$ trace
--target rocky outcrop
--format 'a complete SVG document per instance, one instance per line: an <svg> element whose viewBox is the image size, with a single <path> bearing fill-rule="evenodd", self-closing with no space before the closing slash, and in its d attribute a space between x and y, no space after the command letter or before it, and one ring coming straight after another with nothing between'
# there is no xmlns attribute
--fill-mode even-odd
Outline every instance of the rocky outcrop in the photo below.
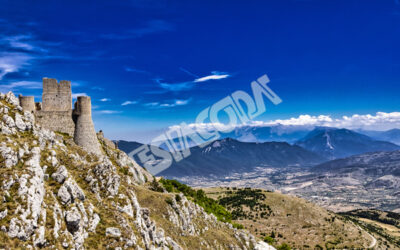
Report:
<svg viewBox="0 0 400 250"><path fill-rule="evenodd" d="M153 180L152 176L124 153L113 147L109 147L103 136L99 141L103 154L88 153L76 145L70 137L44 129L35 124L33 114L23 111L19 106L18 99L11 93L0 95L0 198L2 202L0 206L1 236L3 246L9 244L18 248L64 248L73 249L96 248L173 249L193 249L196 243L205 248L236 249L262 249L253 236L244 231L234 229L230 224L222 223L181 194L179 203L175 201L172 205L165 202L165 196L173 196L167 193L156 193L147 188L148 182ZM156 213L150 202L158 203L165 212ZM221 238L213 238L219 231L230 243L222 242ZM153 195L150 200L145 195ZM140 205L144 202L148 207Z"/></svg>

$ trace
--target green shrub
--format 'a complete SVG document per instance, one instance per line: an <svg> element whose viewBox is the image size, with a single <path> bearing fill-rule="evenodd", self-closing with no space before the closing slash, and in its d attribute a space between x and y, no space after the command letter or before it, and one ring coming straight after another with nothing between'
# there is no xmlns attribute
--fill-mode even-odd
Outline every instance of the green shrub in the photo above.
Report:
<svg viewBox="0 0 400 250"><path fill-rule="evenodd" d="M244 226L242 224L236 223L232 223L233 227L237 229L244 229Z"/></svg>
<svg viewBox="0 0 400 250"><path fill-rule="evenodd" d="M173 205L173 200L172 199L168 197L168 198L165 199L166 203L170 205Z"/></svg>
<svg viewBox="0 0 400 250"><path fill-rule="evenodd" d="M288 244L284 243L282 244L276 248L278 249L276 250L291 250L291 248Z"/></svg>
<svg viewBox="0 0 400 250"><path fill-rule="evenodd" d="M161 179L160 182L163 186L168 192L182 193L191 200L195 203L204 208L205 211L210 214L211 213L215 215L219 221L226 222L231 222L232 218L232 214L225 209L222 205L218 204L218 202L211 198L207 197L204 191L200 189L196 191L190 187L175 180Z"/></svg>
<svg viewBox="0 0 400 250"><path fill-rule="evenodd" d="M157 182L156 178L153 178L153 180L150 184L150 190L152 190L158 192L164 192L164 190L160 184L158 183L160 182Z"/></svg>
<svg viewBox="0 0 400 250"><path fill-rule="evenodd" d="M275 239L269 236L266 236L266 238L265 236L263 240L267 243L271 245L275 242Z"/></svg>

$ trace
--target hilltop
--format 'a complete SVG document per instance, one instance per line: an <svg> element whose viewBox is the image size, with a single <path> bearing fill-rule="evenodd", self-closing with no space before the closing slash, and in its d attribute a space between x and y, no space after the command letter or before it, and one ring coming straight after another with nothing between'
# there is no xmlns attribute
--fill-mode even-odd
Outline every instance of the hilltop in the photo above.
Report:
<svg viewBox="0 0 400 250"><path fill-rule="evenodd" d="M112 143L98 133L101 154L91 153L74 143L74 139L67 134L45 129L36 124L34 115L30 112L22 109L13 93L0 94L0 181L1 189L0 196L2 201L0 205L0 248L70 248L74 249L93 248L178 249L200 249L204 248L237 249L270 249L267 244L257 242L255 237L246 231L234 228L228 221L220 221L205 204L197 204L191 197L169 192L162 188L154 191L154 183L159 183L147 171L131 159L123 152L113 147Z"/></svg>

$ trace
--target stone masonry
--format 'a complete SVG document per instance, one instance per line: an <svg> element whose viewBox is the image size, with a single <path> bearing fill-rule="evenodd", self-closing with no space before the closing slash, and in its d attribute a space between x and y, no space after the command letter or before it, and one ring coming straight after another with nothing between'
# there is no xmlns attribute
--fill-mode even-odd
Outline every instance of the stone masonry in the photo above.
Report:
<svg viewBox="0 0 400 250"><path fill-rule="evenodd" d="M97 138L91 115L91 101L90 97L84 96L80 96L75 103L75 108L72 110L72 94L70 81L61 80L58 84L57 79L43 78L43 86L42 103L35 103L33 96L19 96L20 105L25 110L34 113L37 123L44 128L54 131L62 132L74 138L75 143L89 152L100 154L101 152L100 145Z"/></svg>

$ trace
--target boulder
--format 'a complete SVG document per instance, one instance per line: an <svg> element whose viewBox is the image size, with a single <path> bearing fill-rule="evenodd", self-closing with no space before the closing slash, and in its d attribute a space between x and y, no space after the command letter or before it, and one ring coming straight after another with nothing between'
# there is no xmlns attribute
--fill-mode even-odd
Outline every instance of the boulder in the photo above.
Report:
<svg viewBox="0 0 400 250"><path fill-rule="evenodd" d="M108 227L110 228L106 228L106 236L113 237L120 237L121 235L120 229L113 227Z"/></svg>
<svg viewBox="0 0 400 250"><path fill-rule="evenodd" d="M81 216L75 206L72 210L66 212L65 219L68 231L73 234L74 233L78 231L80 226Z"/></svg>

